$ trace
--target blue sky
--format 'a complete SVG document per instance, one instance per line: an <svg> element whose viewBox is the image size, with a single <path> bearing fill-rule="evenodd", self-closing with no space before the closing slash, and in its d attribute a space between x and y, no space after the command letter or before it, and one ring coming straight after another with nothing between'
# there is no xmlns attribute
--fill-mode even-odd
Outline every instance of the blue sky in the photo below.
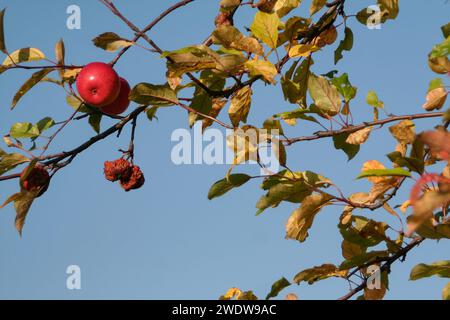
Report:
<svg viewBox="0 0 450 320"><path fill-rule="evenodd" d="M206 197L210 184L226 175L227 165L175 165L169 160L173 144L170 139L173 129L188 127L186 113L178 108L167 108L158 113L159 121L150 122L143 117L139 119L136 140L136 161L145 173L147 180L144 188L125 194L117 185L105 181L102 170L103 161L118 158L117 149L127 147L128 130L118 139L111 137L85 152L55 177L47 193L33 204L21 239L13 227L14 213L12 205L0 211L0 298L63 299L216 299L233 285L265 297L273 282L284 276L290 280L298 271L327 262L341 263L340 236L336 227L340 213L340 207L328 207L319 214L306 242L301 244L283 239L285 222L295 206L291 204L283 204L256 217L255 203L263 193L257 181L252 181L237 191L210 202ZM369 30L351 18L348 23L355 33L354 50L344 53L344 58L337 67L333 66L333 47L316 54L314 73L324 73L334 69L348 73L359 94L352 106L357 122L371 119L371 109L363 102L368 90L376 90L390 114L420 113L429 81L437 76L427 68L426 57L432 46L442 40L440 26L448 22L450 5L443 0L423 1L402 1L399 18L382 26L382 30ZM7 7L5 23L7 44L10 51L27 46L38 47L52 58L54 45L62 37L66 44L66 61L75 64L85 64L92 61L109 61L115 56L91 45L91 39L102 32L113 31L125 37L133 37L126 26L96 1L47 1L1 0L0 8ZM395 143L384 130L375 130L356 158L348 163L345 154L334 150L330 140L302 143L289 148L288 160L292 169L316 171L330 178L348 194L368 189L368 183L354 180L364 161L376 159L388 164L384 155L394 150ZM30 73L13 69L0 77L0 127L4 135L16 121L36 121L48 115L59 121L68 117L72 110L65 103L65 94L50 84L40 84L27 94L13 112L9 112L9 104L14 94ZM198 0L165 20L149 34L163 49L171 50L198 43L207 37L211 30L219 1ZM417 263L448 259L449 241L439 243L428 241L408 256L406 262L396 264L392 269L388 299L439 299L446 279L434 278L412 282L408 281L410 269ZM164 83L165 64L162 59L139 48L133 48L117 63L116 70L133 85L141 82ZM257 125L272 114L293 109L283 99L280 87L257 85L249 122ZM344 280L330 279L311 286L303 284L286 289L282 294L294 292L302 299L334 299L346 293L349 286ZM144 26L174 1L135 1L114 1L127 17L139 26ZM94 134L87 124L80 121L70 125L51 147L53 151L63 150L79 144ZM82 272L82 290L66 290L66 267L73 264L80 265ZM82 30L68 30L66 8L72 4L80 5L82 14ZM287 130L291 137L310 133L319 129L307 123ZM1 183L0 196L2 200L17 190L17 180ZM235 19L240 26L250 24L253 11L246 9L238 12ZM347 14L355 13L375 1L348 1ZM384 219L398 228L398 222L383 211L365 213L375 219ZM417 122L418 130L429 128L436 122L428 121ZM297 15L306 15L310 0L304 2ZM408 198L406 190L399 194L396 204ZM246 166L245 171L256 173L256 166ZM113 123L106 119L103 128Z"/></svg>

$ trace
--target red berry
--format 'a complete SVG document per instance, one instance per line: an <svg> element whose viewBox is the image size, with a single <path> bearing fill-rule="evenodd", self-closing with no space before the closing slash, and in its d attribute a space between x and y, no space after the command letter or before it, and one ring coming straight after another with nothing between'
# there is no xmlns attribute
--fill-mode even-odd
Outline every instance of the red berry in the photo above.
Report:
<svg viewBox="0 0 450 320"><path fill-rule="evenodd" d="M129 83L124 78L120 78L120 91L118 96L115 100L115 101L107 105L100 108L102 112L103 112L110 115L118 115L126 111L130 103L129 96L129 94L131 90Z"/></svg>
<svg viewBox="0 0 450 320"><path fill-rule="evenodd" d="M87 104L98 107L107 105L113 102L119 94L120 88L120 80L118 75L110 65L100 62L93 62L85 66L78 75L76 81L77 90L81 97Z"/></svg>

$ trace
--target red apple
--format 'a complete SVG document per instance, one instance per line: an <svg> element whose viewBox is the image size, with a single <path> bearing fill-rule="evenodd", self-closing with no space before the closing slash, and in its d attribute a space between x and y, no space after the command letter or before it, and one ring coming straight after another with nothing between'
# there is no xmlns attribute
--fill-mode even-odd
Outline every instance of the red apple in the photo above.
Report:
<svg viewBox="0 0 450 320"><path fill-rule="evenodd" d="M99 107L107 105L113 102L119 94L120 88L120 80L118 75L110 65L102 62L93 62L85 66L77 76L76 84L78 92L83 100L88 104L94 106Z"/></svg>
<svg viewBox="0 0 450 320"><path fill-rule="evenodd" d="M128 107L130 103L129 96L129 94L131 90L129 83L124 78L120 78L120 91L118 96L115 100L115 101L107 105L100 108L102 112L103 112L110 115L118 115L124 112Z"/></svg>

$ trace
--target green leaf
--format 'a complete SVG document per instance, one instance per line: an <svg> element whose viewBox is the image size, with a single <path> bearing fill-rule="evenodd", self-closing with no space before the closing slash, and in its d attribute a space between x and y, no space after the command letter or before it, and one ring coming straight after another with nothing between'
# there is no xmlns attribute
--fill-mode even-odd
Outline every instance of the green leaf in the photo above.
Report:
<svg viewBox="0 0 450 320"><path fill-rule="evenodd" d="M342 150L346 153L348 157L348 161L352 160L357 154L358 153L360 149L360 145L350 144L346 142L347 139L350 134L348 133L341 133L343 134L334 135L333 137L334 147L338 150Z"/></svg>
<svg viewBox="0 0 450 320"><path fill-rule="evenodd" d="M250 109L252 97L252 90L248 85L238 91L231 100L231 104L228 112L231 121L234 127L238 127L241 121L246 123L247 119Z"/></svg>
<svg viewBox="0 0 450 320"><path fill-rule="evenodd" d="M37 137L41 134L40 133L39 129L34 125L28 122L25 122L21 123L15 123L11 128L9 133L11 137L18 139L21 138L32 138Z"/></svg>
<svg viewBox="0 0 450 320"><path fill-rule="evenodd" d="M7 53L5 41L4 32L4 18L5 10L7 9L2 9L4 10L0 11L0 51L1 51L6 54Z"/></svg>
<svg viewBox="0 0 450 320"><path fill-rule="evenodd" d="M81 101L76 97L71 95L67 95L69 96L66 96L66 100L67 104L73 108L74 110L78 110L79 112L86 113L94 111L82 101Z"/></svg>
<svg viewBox="0 0 450 320"><path fill-rule="evenodd" d="M375 91L371 90L372 91L369 91L366 97L366 102L371 106L375 108L384 108L384 104L383 102L379 100L378 96Z"/></svg>
<svg viewBox="0 0 450 320"><path fill-rule="evenodd" d="M441 28L444 38L448 38L450 35L450 22L448 23L447 24L442 26Z"/></svg>
<svg viewBox="0 0 450 320"><path fill-rule="evenodd" d="M274 79L278 72L276 68L270 61L260 60L250 60L245 63L245 66L248 70L250 77L252 77L261 76L265 82L272 84L276 83L275 79Z"/></svg>
<svg viewBox="0 0 450 320"><path fill-rule="evenodd" d="M410 276L410 280L416 280L421 279L426 277L430 277L435 275L439 277L443 277L450 278L450 260L439 261L431 264L417 264L411 271Z"/></svg>
<svg viewBox="0 0 450 320"><path fill-rule="evenodd" d="M326 2L326 0L313 0L310 7L310 16L314 15L315 13L319 11L325 6Z"/></svg>
<svg viewBox="0 0 450 320"><path fill-rule="evenodd" d="M212 103L212 98L202 89L198 88L195 92L195 93L191 102L190 107L194 110L204 114L208 114L211 110L213 102ZM203 119L203 117L193 112L189 112L189 124L191 128L197 120L199 120Z"/></svg>
<svg viewBox="0 0 450 320"><path fill-rule="evenodd" d="M51 118L50 117L46 117L37 122L36 126L38 129L41 134L43 131L47 130L55 125L55 121Z"/></svg>
<svg viewBox="0 0 450 320"><path fill-rule="evenodd" d="M19 165L31 161L23 155L16 153L9 154L5 153L1 153L0 156L0 176L9 171L13 169Z"/></svg>
<svg viewBox="0 0 450 320"><path fill-rule="evenodd" d="M311 227L313 223L315 217L318 212L332 199L331 195L324 193L314 194L306 197L302 202L300 208L296 209L289 218L286 227L286 238L301 241L299 242L304 242L308 235L308 231Z"/></svg>
<svg viewBox="0 0 450 320"><path fill-rule="evenodd" d="M13 99L11 109L14 109L17 104L22 97L32 88L51 72L55 69L47 68L39 71L33 74L21 87L15 95Z"/></svg>
<svg viewBox="0 0 450 320"><path fill-rule="evenodd" d="M443 87L444 87L444 84L441 78L435 78L430 81L428 89L428 93L433 90L436 89Z"/></svg>
<svg viewBox="0 0 450 320"><path fill-rule="evenodd" d="M447 57L450 53L450 37L449 37L441 43L433 47L432 51L429 57L431 59L433 59L441 57Z"/></svg>
<svg viewBox="0 0 450 320"><path fill-rule="evenodd" d="M296 64L294 64L290 71L281 79L281 83L284 96L285 100L289 101L291 103L296 103L300 104L303 108L307 108L306 101L306 95L308 88L308 81L310 74L310 68L314 63L311 57L306 58L296 70Z"/></svg>
<svg viewBox="0 0 450 320"><path fill-rule="evenodd" d="M3 62L3 66L8 66L16 64L19 64L23 62L39 61L40 60L45 59L45 55L40 50L36 48L32 48L28 47L29 48L24 48L17 50L10 54L10 56L6 58Z"/></svg>
<svg viewBox="0 0 450 320"><path fill-rule="evenodd" d="M336 87L338 91L342 96L344 98L345 102L349 102L351 100L356 96L357 92L357 88L352 86L349 80L348 75L347 73L343 73L341 76L332 78L331 80L332 84Z"/></svg>
<svg viewBox="0 0 450 320"><path fill-rule="evenodd" d="M121 37L115 33L111 32L105 32L96 37L92 40L94 45L105 50L109 52L114 52L122 48L129 47L133 45L133 42L130 41Z"/></svg>
<svg viewBox="0 0 450 320"><path fill-rule="evenodd" d="M339 95L338 91L334 85L330 84L328 80L321 76L317 76L310 74L308 81L308 89L311 96L315 104L320 111L324 114L329 116L333 116L339 113L341 108L341 99Z"/></svg>
<svg viewBox="0 0 450 320"><path fill-rule="evenodd" d="M100 134L100 125L102 117L102 115L100 112L96 112L92 114L89 117L88 121L93 130L98 134L99 132Z"/></svg>
<svg viewBox="0 0 450 320"><path fill-rule="evenodd" d="M254 20L250 28L254 36L258 38L268 46L273 49L277 48L278 34L278 26L280 23L280 19L276 13L271 13L271 14L258 11L255 16Z"/></svg>
<svg viewBox="0 0 450 320"><path fill-rule="evenodd" d="M394 168L392 169L374 169L362 171L357 177L357 179L365 178L370 177L377 177L396 176L411 177L411 173L408 171L402 168Z"/></svg>
<svg viewBox="0 0 450 320"><path fill-rule="evenodd" d="M160 106L166 106L175 105L179 103L176 93L167 85L155 85L147 83L138 83L132 90L130 94L130 99L135 102L139 104L145 105Z"/></svg>
<svg viewBox="0 0 450 320"><path fill-rule="evenodd" d="M291 284L287 279L283 277L277 281L272 285L271 290L266 297L266 300L268 300L277 296L282 290L291 285Z"/></svg>
<svg viewBox="0 0 450 320"><path fill-rule="evenodd" d="M151 121L153 121L154 118L159 119L156 117L156 113L158 109L158 107L153 107L149 108L146 112L147 118Z"/></svg>
<svg viewBox="0 0 450 320"><path fill-rule="evenodd" d="M251 177L245 174L232 174L228 176L229 177L218 181L212 185L208 193L208 199L211 200L215 198L219 197L223 195L234 188L238 187L244 184L249 181Z"/></svg>
<svg viewBox="0 0 450 320"><path fill-rule="evenodd" d="M336 65L340 59L344 58L342 54L344 50L347 51L351 51L353 47L353 44L354 38L352 30L350 28L346 27L344 33L344 38L340 43L338 47L335 52L334 62Z"/></svg>

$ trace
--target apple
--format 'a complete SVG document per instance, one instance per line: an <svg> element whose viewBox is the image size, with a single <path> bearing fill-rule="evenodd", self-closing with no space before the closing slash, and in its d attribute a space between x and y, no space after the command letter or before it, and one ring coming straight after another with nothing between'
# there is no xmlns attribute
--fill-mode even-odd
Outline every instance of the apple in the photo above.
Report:
<svg viewBox="0 0 450 320"><path fill-rule="evenodd" d="M36 164L28 173L28 167L23 170L20 177L20 183L22 188L28 191L35 191L41 189L38 196L44 193L47 189L50 181L50 177L48 172L42 164Z"/></svg>
<svg viewBox="0 0 450 320"><path fill-rule="evenodd" d="M88 104L97 107L101 107L110 104L118 97L120 89L120 80L118 75L110 65L102 62L94 62L86 65L77 76L76 85L78 92L82 99Z"/></svg>
<svg viewBox="0 0 450 320"><path fill-rule="evenodd" d="M120 77L120 91L118 97L111 103L100 108L101 111L107 114L112 115L118 115L124 112L128 107L130 103L129 96L131 89L129 84L128 81L123 78Z"/></svg>

